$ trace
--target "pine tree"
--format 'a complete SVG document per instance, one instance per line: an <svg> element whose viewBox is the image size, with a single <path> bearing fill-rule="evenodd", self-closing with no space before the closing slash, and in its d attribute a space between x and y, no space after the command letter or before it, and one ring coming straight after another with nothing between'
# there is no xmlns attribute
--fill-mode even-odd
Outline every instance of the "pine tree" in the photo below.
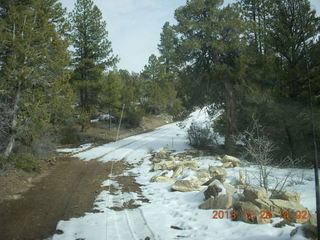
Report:
<svg viewBox="0 0 320 240"><path fill-rule="evenodd" d="M98 7L94 5L92 0L77 0L74 11L70 15L72 31L71 34L71 38L74 49L73 55L74 65L74 72L72 76L72 81L78 90L79 92L80 106L87 111L89 111L91 106L97 103L97 99L99 88L99 82L102 78L104 70L108 67L114 66L114 65L118 60L118 58L112 54L111 42L108 39L108 33L106 29L106 24L102 18L102 14Z"/></svg>
<svg viewBox="0 0 320 240"><path fill-rule="evenodd" d="M59 26L63 26L63 17L64 11L61 7L61 4L54 0L32 0L28 1L22 1L8 2L0 20L0 40L1 44L0 55L0 66L1 76L0 83L2 91L0 92L1 104L2 117L4 120L0 128L2 137L5 141L3 146L4 156L7 158L12 151L17 139L21 142L26 143L30 143L36 137L38 133L45 130L48 123L53 119L57 119L56 115L59 111L56 104L64 103L63 111L67 111L71 106L71 90L68 84L68 72L65 70L69 63L69 56L67 50L68 45L61 37L58 31Z"/></svg>
<svg viewBox="0 0 320 240"><path fill-rule="evenodd" d="M234 139L236 132L236 93L235 88L240 82L243 75L244 65L242 56L243 44L241 37L243 33L243 25L239 15L239 10L234 6L229 6L221 9L223 1L219 0L208 1L204 0L192 0L187 2L186 6L180 8L176 11L175 16L178 23L174 28L180 36L179 48L178 51L181 62L185 64L185 69L189 74L193 76L193 82L189 82L188 88L197 91L203 102L209 103L213 103L224 108L225 112L225 116L224 120L225 126L225 145L228 152L232 152L235 144Z"/></svg>

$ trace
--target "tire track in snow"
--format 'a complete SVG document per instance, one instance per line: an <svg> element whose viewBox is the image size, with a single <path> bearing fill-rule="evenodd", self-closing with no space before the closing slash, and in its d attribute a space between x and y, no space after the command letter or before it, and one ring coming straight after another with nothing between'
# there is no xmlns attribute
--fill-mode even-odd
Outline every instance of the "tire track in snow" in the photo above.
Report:
<svg viewBox="0 0 320 240"><path fill-rule="evenodd" d="M111 153L124 147L126 147L134 144L137 143L143 139L149 138L162 132L167 129L165 129L161 128L150 133L146 133L139 135L138 136L140 136L139 138L124 144L120 145L121 146L116 146L112 148L111 149L95 158L91 159L90 160L90 161L95 160L99 160ZM91 149L86 149L82 151L73 153L72 154L71 156L78 157L75 155L82 153L84 153L90 151L95 148L89 148ZM137 136L133 136L134 137L136 138ZM136 149L133 150L137 150L137 147ZM112 142L115 143L117 142Z"/></svg>
<svg viewBox="0 0 320 240"><path fill-rule="evenodd" d="M118 231L119 227L119 223L123 223L123 221L119 221L115 219L111 219L111 221L105 221L111 223L116 231L118 240L124 239L143 240L148 238L151 240L161 239L158 237L157 239L155 234L149 225L141 209L138 206L138 208L130 211L129 213L127 209L117 212L113 211L118 218L122 218L125 216L126 227L121 224L121 229L128 229L127 233L132 237L129 239L125 232L121 231L121 232ZM127 160L128 157L137 150L144 146L149 144L155 141L164 136L168 134L168 130L162 130L150 135L145 139L138 145L134 149L127 151L121 160ZM160 135L156 138L152 140L148 139L148 137L158 134ZM109 194L109 197L115 206L116 203L112 195ZM131 199L135 199L128 185L129 192ZM121 192L121 196L122 204L124 207L125 200ZM111 239L115 236L108 237L108 230L107 232L107 239ZM139 143L141 139L135 141L135 143ZM108 153L103 155L103 157L108 155ZM107 226L107 229L111 227L112 226ZM120 149L121 147L117 149L116 150Z"/></svg>

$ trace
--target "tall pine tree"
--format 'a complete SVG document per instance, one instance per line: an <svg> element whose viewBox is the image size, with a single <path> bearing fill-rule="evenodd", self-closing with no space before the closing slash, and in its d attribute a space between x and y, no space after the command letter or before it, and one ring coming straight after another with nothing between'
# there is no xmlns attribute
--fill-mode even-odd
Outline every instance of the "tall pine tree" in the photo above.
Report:
<svg viewBox="0 0 320 240"><path fill-rule="evenodd" d="M102 78L104 70L108 67L114 66L118 59L117 57L112 54L111 42L108 39L108 33L106 29L106 24L102 18L102 14L98 7L94 4L92 0L77 0L74 11L70 15L72 32L71 30L71 39L74 49L73 53L74 67L74 72L72 76L72 81L78 90L80 102L80 107L84 110L88 112L91 106L97 104L97 99L99 88L99 82Z"/></svg>

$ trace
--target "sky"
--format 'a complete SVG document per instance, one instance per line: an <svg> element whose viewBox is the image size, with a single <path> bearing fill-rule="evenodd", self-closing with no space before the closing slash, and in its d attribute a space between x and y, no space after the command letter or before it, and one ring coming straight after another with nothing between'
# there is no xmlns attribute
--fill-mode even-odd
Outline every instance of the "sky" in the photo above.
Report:
<svg viewBox="0 0 320 240"><path fill-rule="evenodd" d="M117 65L119 69L126 69L131 72L140 72L147 63L150 55L153 54L159 55L158 53L157 46L160 41L160 33L165 22L175 23L174 16L174 10L185 4L186 0L93 0L95 4L99 7L107 24L107 29L109 33L108 37L111 42L114 53L119 56L120 61ZM73 8L74 4L77 0L60 0L65 8L66 6L70 12ZM312 7L317 9L318 16L320 12L320 0L311 0ZM225 3L226 4L236 1L234 0L226 0Z"/></svg>

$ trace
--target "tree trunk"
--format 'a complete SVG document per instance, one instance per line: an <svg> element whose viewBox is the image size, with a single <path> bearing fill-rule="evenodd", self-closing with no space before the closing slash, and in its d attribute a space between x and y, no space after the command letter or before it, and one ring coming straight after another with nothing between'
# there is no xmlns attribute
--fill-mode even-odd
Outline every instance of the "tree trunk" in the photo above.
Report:
<svg viewBox="0 0 320 240"><path fill-rule="evenodd" d="M236 126L235 128L235 108L234 95L234 91L231 83L227 81L225 83L225 89L226 105L225 109L226 117L226 125L225 144L225 148L228 154L233 154L235 149L235 138L234 140Z"/></svg>
<svg viewBox="0 0 320 240"><path fill-rule="evenodd" d="M18 106L20 101L21 93L21 82L19 82L16 96L14 104L13 113L10 130L10 135L8 144L4 152L4 157L7 158L11 153L15 143L16 134L16 130L18 115Z"/></svg>
<svg viewBox="0 0 320 240"><path fill-rule="evenodd" d="M293 139L291 132L288 126L285 126L286 136L287 134L288 143L290 150L291 154L291 158L294 159L296 157Z"/></svg>

